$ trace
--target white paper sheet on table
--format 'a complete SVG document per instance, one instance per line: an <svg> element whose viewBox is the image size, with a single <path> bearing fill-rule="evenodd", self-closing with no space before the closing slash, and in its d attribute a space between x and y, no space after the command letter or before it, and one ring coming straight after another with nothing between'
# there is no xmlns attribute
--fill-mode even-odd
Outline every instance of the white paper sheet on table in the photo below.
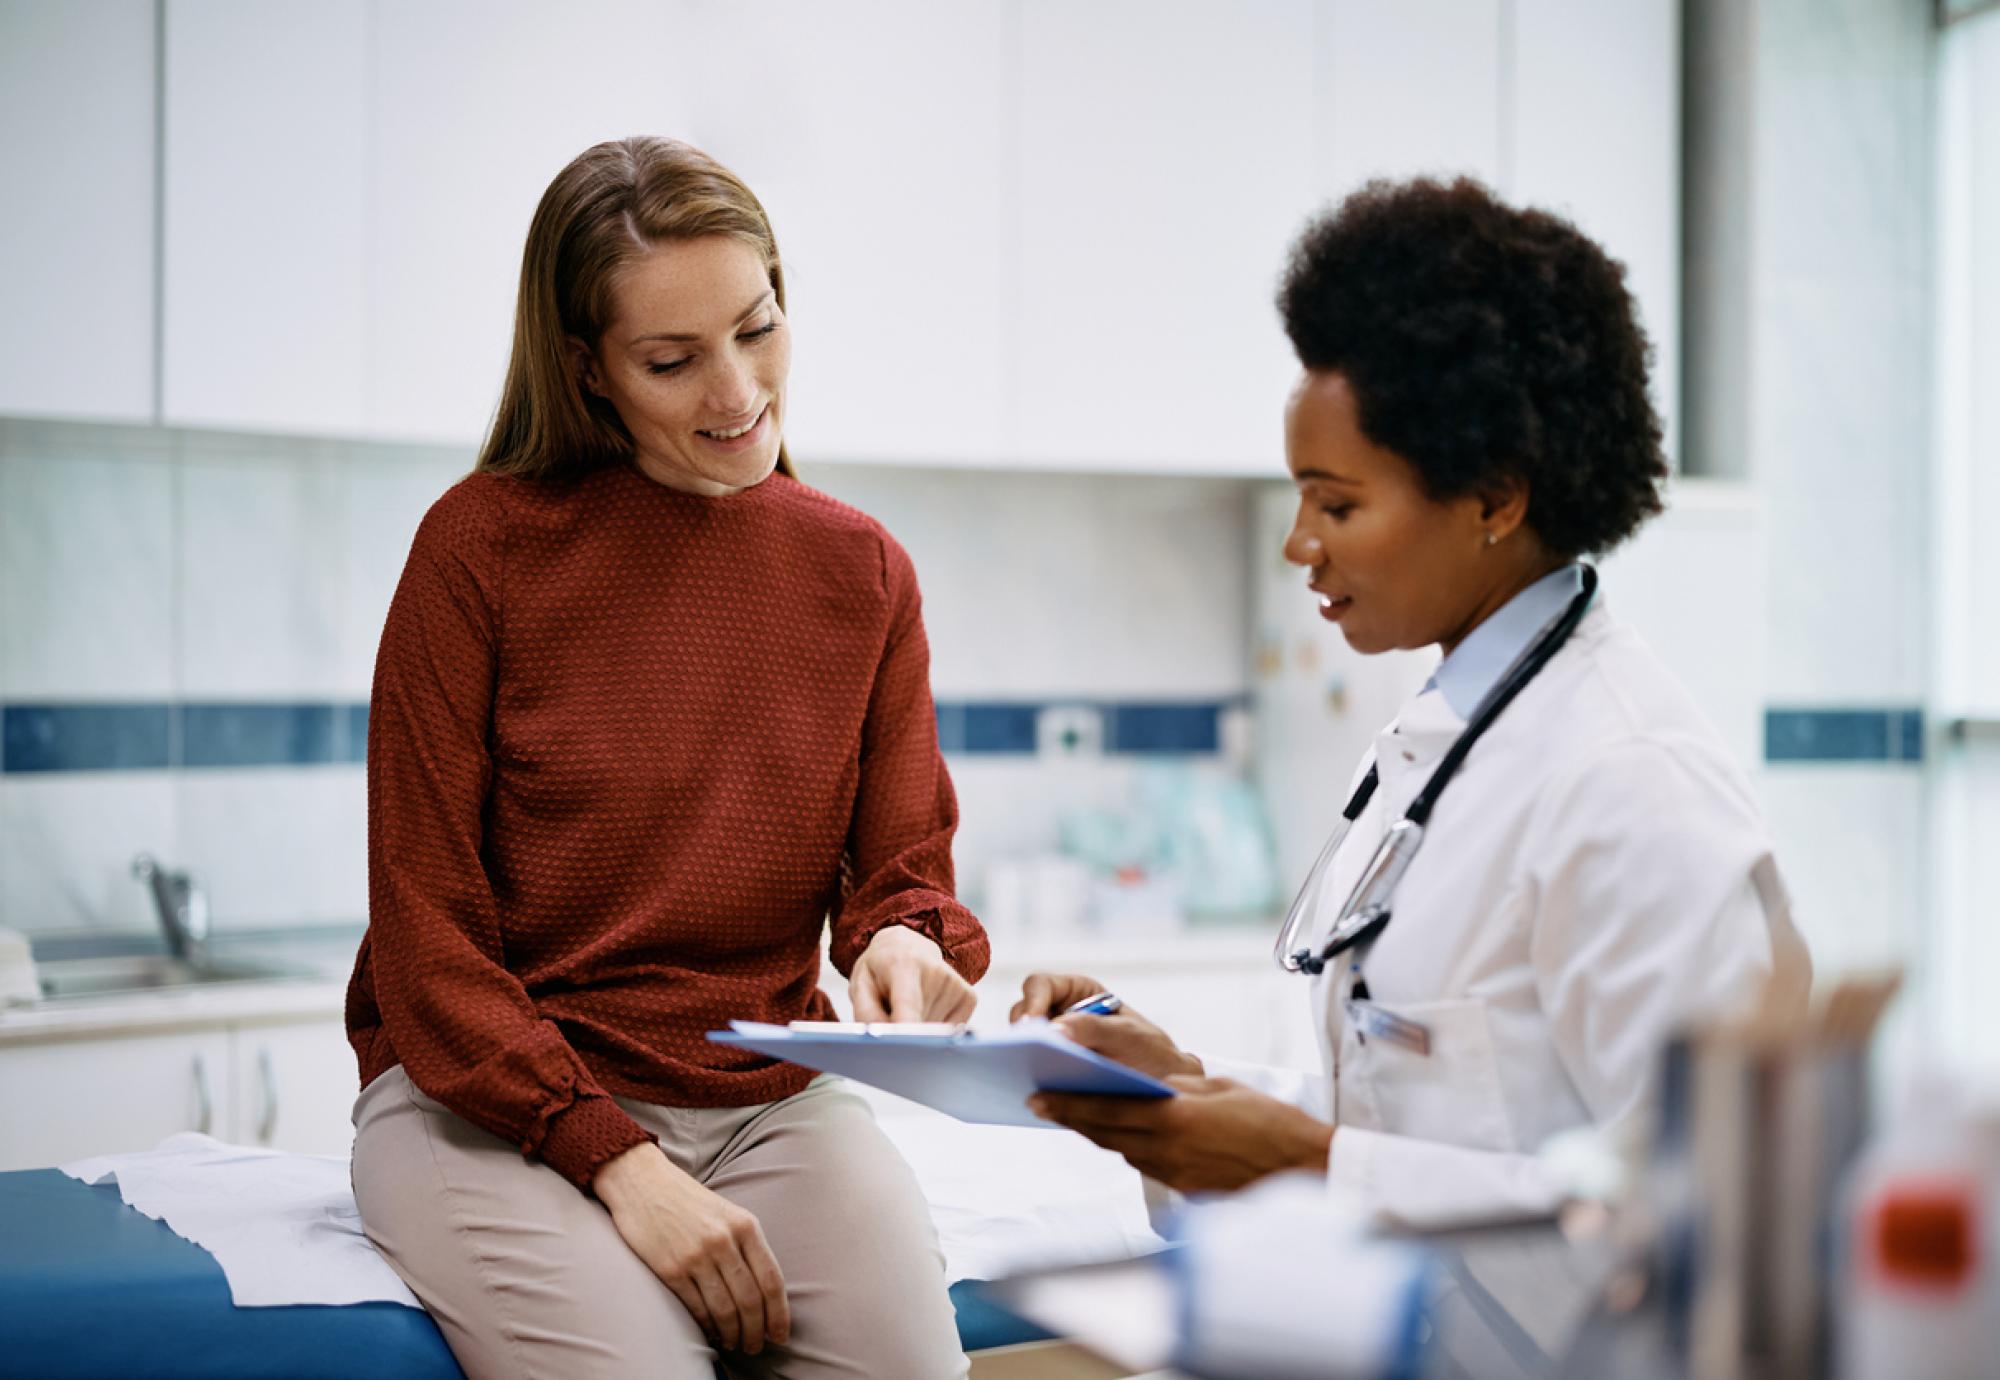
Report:
<svg viewBox="0 0 2000 1380"><path fill-rule="evenodd" d="M417 1307L415 1298L363 1234L344 1157L308 1156L230 1145L196 1133L181 1133L144 1152L96 1157L63 1165L63 1172L92 1184L114 1178L125 1202L210 1252L221 1265L239 1307L389 1301ZM1017 1269L1110 1258L1152 1249L1160 1242L1148 1223L1138 1175L1121 1161L1074 1135L968 1124L859 1087L875 1107L884 1130L910 1162L932 1208L950 1280L996 1277Z"/></svg>
<svg viewBox="0 0 2000 1380"><path fill-rule="evenodd" d="M388 1301L416 1307L417 1300L363 1233L344 1157L309 1156L227 1144L190 1131L172 1136L150 1151L96 1157L60 1166L63 1172L93 1185L114 1178L123 1201L211 1253L224 1270L235 1304L248 1307Z"/></svg>

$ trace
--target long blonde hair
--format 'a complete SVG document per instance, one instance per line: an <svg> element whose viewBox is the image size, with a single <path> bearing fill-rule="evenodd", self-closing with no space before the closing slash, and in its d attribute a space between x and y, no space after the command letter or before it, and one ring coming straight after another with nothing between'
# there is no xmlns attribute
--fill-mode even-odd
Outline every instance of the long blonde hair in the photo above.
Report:
<svg viewBox="0 0 2000 1380"><path fill-rule="evenodd" d="M680 141L648 136L599 143L569 162L545 191L533 217L523 255L511 355L499 406L475 469L540 478L580 473L631 459L635 444L610 402L585 391L574 373L566 338L576 337L594 348L613 318L613 279L626 263L661 242L724 234L745 241L762 254L780 311L785 306L782 265L767 214L744 182L701 151ZM782 443L776 466L787 475L796 474Z"/></svg>

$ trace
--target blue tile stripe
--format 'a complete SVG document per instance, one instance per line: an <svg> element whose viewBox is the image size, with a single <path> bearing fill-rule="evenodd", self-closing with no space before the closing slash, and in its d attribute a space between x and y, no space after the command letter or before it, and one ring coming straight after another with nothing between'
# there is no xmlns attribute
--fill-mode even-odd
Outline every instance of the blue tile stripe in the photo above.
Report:
<svg viewBox="0 0 2000 1380"><path fill-rule="evenodd" d="M13 703L0 707L0 772L16 773L357 763L365 761L368 706L358 703L169 703ZM1098 701L1060 699L1027 701L940 701L936 707L940 744L947 755L1034 755L1038 716L1049 707L1084 707L1101 715L1104 751L1114 754L1214 754L1220 747L1220 715L1236 701ZM1925 720L1921 709L1770 708L1765 715L1765 760L1770 763L1855 762L1919 763L1924 759Z"/></svg>
<svg viewBox="0 0 2000 1380"><path fill-rule="evenodd" d="M366 705L350 703L149 703L8 704L0 707L0 770L6 774L353 763L365 761Z"/></svg>
<svg viewBox="0 0 2000 1380"><path fill-rule="evenodd" d="M360 703L152 703L19 704L0 706L0 772L13 773L312 765L365 762L368 706ZM940 701L936 709L942 750L955 755L1034 755L1039 714L1049 707L1089 707L1101 715L1105 752L1130 754L1206 754L1219 750L1219 717L1232 701L1122 702L1065 699L1045 701Z"/></svg>
<svg viewBox="0 0 2000 1380"><path fill-rule="evenodd" d="M1765 715L1765 760L1770 763L1863 762L1918 763L1924 760L1924 714L1919 708L1847 709L1768 708Z"/></svg>
<svg viewBox="0 0 2000 1380"><path fill-rule="evenodd" d="M1103 751L1115 754L1212 754L1220 748L1220 715L1238 701L1106 701L1065 698L1048 700L938 702L939 745L949 755L1033 755L1037 750L1037 720L1043 711L1054 708L1082 708L1096 711L1101 718Z"/></svg>
<svg viewBox="0 0 2000 1380"><path fill-rule="evenodd" d="M169 767L172 735L172 706L157 703L102 705L52 704L19 704L0 707L0 767L9 773L153 769Z"/></svg>

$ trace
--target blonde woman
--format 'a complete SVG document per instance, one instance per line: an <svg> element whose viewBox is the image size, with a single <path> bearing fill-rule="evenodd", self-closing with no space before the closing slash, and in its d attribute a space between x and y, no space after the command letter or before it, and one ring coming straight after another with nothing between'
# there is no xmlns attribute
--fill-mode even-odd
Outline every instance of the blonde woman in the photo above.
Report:
<svg viewBox="0 0 2000 1380"><path fill-rule="evenodd" d="M719 1347L735 1369L771 1376L949 1377L966 1373L933 1229L914 1178L856 1097L808 1071L709 1043L704 1033L736 1017L778 1022L832 1014L818 987L818 939L830 916L833 959L863 1019L963 1020L988 957L983 931L953 897L954 796L937 744L917 586L909 559L877 523L797 482L782 443L789 348L780 257L763 207L737 178L692 147L650 137L596 145L565 168L543 196L528 235L505 395L475 472L441 497L421 525L384 629L371 702L369 761L370 923L349 992L348 1023L364 1086L355 1111L354 1184L367 1233L424 1302L470 1376L710 1376Z"/></svg>

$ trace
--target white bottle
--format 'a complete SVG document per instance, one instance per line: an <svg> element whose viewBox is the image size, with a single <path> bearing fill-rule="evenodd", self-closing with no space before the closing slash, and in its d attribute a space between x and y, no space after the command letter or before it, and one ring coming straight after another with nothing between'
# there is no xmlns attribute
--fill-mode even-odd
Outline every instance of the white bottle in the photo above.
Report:
<svg viewBox="0 0 2000 1380"><path fill-rule="evenodd" d="M1951 1081L1933 1076L1912 1081L1898 1115L1863 1149L1843 1199L1840 1300L1834 1313L1837 1373L1844 1380L1983 1380L2000 1374L2000 1275L1992 1255L2000 1241L1994 1218L2000 1207L2000 1100L1971 1097Z"/></svg>

